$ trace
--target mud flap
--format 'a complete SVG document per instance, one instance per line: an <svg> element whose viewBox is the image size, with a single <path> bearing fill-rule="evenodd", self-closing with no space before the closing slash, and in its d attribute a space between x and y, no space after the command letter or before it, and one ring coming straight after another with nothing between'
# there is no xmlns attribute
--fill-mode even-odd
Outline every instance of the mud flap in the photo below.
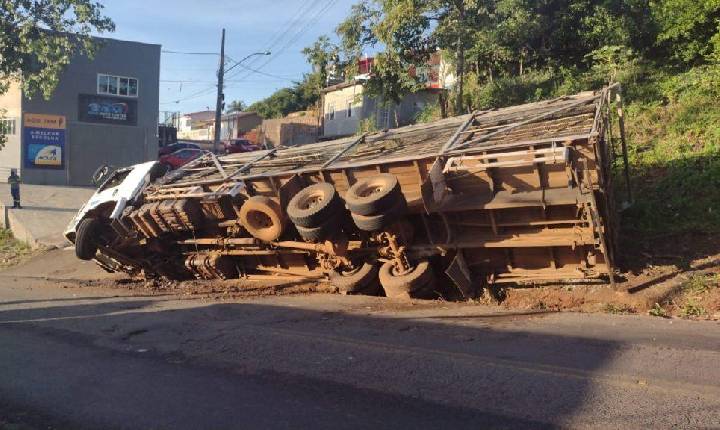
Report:
<svg viewBox="0 0 720 430"><path fill-rule="evenodd" d="M472 298L473 295L472 282L469 269L463 255L462 250L458 250L457 254L450 265L445 272L447 275L454 283L465 299Z"/></svg>
<svg viewBox="0 0 720 430"><path fill-rule="evenodd" d="M425 210L428 215L441 205L447 196L448 190L443 171L444 160L440 157L436 159L428 173L428 177L424 181L421 186L421 194Z"/></svg>

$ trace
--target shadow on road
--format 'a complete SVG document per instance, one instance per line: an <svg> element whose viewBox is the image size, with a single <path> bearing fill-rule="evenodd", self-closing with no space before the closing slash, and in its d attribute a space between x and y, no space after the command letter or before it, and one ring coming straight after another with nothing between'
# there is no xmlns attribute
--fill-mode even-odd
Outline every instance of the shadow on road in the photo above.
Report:
<svg viewBox="0 0 720 430"><path fill-rule="evenodd" d="M382 317L368 311L367 315L253 303L212 304L180 309L157 309L158 300L141 300L0 311L0 363L0 392L6 399L87 428L508 428L551 428L573 424L574 415L587 403L595 381L593 374L611 362L622 345L613 342L464 325L441 316L421 319Z"/></svg>

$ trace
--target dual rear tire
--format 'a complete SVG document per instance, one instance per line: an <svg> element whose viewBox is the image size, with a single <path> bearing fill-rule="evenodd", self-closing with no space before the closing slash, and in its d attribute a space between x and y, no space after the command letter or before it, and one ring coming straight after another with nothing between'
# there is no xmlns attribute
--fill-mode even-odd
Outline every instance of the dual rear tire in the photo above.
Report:
<svg viewBox="0 0 720 430"><path fill-rule="evenodd" d="M361 179L349 188L345 196L346 203L355 224L360 230L368 232L377 232L398 221L407 212L407 203L401 190L399 182L396 176L388 173Z"/></svg>
<svg viewBox="0 0 720 430"><path fill-rule="evenodd" d="M330 239L339 233L345 211L342 200L331 183L317 183L303 189L291 199L287 207L288 216L303 239L312 242L320 242Z"/></svg>

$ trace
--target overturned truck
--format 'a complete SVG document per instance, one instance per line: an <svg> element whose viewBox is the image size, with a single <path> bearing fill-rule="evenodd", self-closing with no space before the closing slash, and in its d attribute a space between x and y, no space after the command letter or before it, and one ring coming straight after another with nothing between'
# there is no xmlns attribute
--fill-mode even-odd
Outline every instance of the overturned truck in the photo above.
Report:
<svg viewBox="0 0 720 430"><path fill-rule="evenodd" d="M217 157L210 153L167 175L153 162L114 171L70 224L65 234L81 259L93 259L107 270L174 279L283 278L330 280L340 291L353 294L385 294L391 297L431 297L441 290L437 281L442 276L462 297L471 297L488 284L604 279L613 283L614 204L611 169L616 155L611 104L620 87L612 86L603 90L508 108L489 110L429 123L314 144Z"/></svg>

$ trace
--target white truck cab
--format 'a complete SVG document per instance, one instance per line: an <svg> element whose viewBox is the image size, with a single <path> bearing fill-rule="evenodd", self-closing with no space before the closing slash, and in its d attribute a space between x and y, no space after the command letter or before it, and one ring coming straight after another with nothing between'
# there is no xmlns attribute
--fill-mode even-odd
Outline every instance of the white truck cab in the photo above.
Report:
<svg viewBox="0 0 720 430"><path fill-rule="evenodd" d="M154 179L159 170L157 161L152 161L116 170L108 175L94 194L82 207L66 228L64 235L69 241L75 244L76 253L79 258L89 260L95 258L101 226L110 226L119 219L128 204L133 202Z"/></svg>

